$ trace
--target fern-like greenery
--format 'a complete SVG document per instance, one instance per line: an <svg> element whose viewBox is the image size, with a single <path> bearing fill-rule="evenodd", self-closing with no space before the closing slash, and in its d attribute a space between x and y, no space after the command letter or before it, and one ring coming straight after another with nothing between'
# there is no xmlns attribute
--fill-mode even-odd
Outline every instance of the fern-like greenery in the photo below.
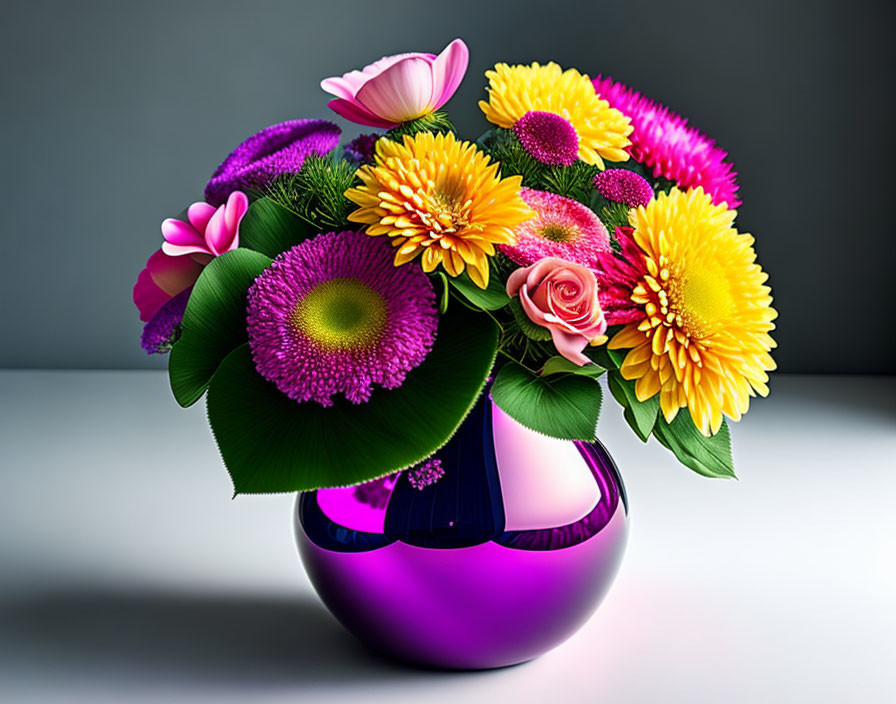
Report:
<svg viewBox="0 0 896 704"><path fill-rule="evenodd" d="M426 131L437 133L456 132L446 112L438 111L420 117L420 118L403 123L385 133L384 137L396 142L402 142L405 136L412 136L420 132Z"/></svg>
<svg viewBox="0 0 896 704"><path fill-rule="evenodd" d="M269 185L265 193L269 198L307 222L320 231L341 230L349 226L348 215L355 206L343 193L354 184L356 170L355 166L343 160L334 159L330 157L311 156L306 159L301 170L297 173L282 174Z"/></svg>

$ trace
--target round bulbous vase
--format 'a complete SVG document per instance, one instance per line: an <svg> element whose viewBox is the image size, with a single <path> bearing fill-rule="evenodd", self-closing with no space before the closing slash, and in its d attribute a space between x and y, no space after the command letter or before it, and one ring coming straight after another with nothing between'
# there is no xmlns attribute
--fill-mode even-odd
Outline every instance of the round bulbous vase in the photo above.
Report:
<svg viewBox="0 0 896 704"><path fill-rule="evenodd" d="M531 431L507 416L484 394L455 435L435 456L445 473L431 485L414 478L413 470L355 487L300 493L296 503L295 532L301 557L311 581L326 606L346 628L375 651L424 666L451 669L489 669L528 661L565 641L589 619L612 583L623 555L627 536L627 506L623 484L611 457L600 443L566 442Z"/></svg>

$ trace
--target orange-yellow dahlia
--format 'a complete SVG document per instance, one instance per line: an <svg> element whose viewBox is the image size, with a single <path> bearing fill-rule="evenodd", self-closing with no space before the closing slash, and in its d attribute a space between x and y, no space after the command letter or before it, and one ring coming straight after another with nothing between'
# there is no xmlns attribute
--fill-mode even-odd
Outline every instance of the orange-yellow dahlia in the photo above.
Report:
<svg viewBox="0 0 896 704"><path fill-rule="evenodd" d="M770 335L776 316L765 274L756 261L752 235L740 233L732 226L737 212L722 205L713 205L710 196L700 188L683 191L674 188L667 194L660 194L655 200L630 212L634 241L642 253L646 271L632 292L631 300L645 311L643 320L627 324L608 344L611 349L631 348L620 367L623 378L636 380L636 395L641 402L659 393L661 411L670 423L681 408L687 407L697 428L706 436L719 431L724 414L736 420L748 410L750 395L768 395L767 372L776 368L769 351L776 346Z"/></svg>
<svg viewBox="0 0 896 704"><path fill-rule="evenodd" d="M376 143L376 164L362 167L357 173L363 185L347 190L345 196L360 207L349 215L349 221L366 224L367 235L387 235L396 249L394 262L397 267L421 255L422 269L431 273L440 263L449 275L457 276L466 270L477 286L486 288L489 277L488 256L495 255L495 244L512 244L515 240L513 229L534 214L520 196L521 177L500 178L497 165L471 143L458 141L452 133L438 134L421 132L398 143L384 137Z"/></svg>

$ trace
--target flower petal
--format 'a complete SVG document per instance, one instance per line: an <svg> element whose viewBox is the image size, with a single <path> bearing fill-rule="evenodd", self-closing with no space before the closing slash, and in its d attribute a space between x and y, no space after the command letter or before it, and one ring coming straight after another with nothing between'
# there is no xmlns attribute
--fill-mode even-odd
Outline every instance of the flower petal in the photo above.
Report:
<svg viewBox="0 0 896 704"><path fill-rule="evenodd" d="M400 123L383 119L377 116L356 102L342 99L333 99L328 102L328 106L335 112L346 119L358 124L375 127L388 129L396 126Z"/></svg>
<svg viewBox="0 0 896 704"><path fill-rule="evenodd" d="M158 249L149 259L146 266L140 273L133 290L133 299L140 312L140 319L145 322L151 319L168 300L194 284L202 270L202 266L189 257L171 257Z"/></svg>
<svg viewBox="0 0 896 704"><path fill-rule="evenodd" d="M554 345L559 353L568 360L579 366L584 366L591 363L590 359L582 354L582 350L587 346L588 340L581 335L568 333L560 330L552 326L550 329Z"/></svg>
<svg viewBox="0 0 896 704"><path fill-rule="evenodd" d="M197 202L190 206L187 213L189 222L198 233L203 233L207 226L208 222L216 210L215 206L204 202Z"/></svg>
<svg viewBox="0 0 896 704"><path fill-rule="evenodd" d="M225 252L238 247L239 227L241 221L248 209L249 205L248 197L241 191L234 191L229 197L225 207L225 223L228 230L232 235L230 244Z"/></svg>
<svg viewBox="0 0 896 704"><path fill-rule="evenodd" d="M197 231L191 224L178 220L169 218L163 221L161 225L161 231L166 242L176 245L183 246L201 246L204 252L205 241L200 231Z"/></svg>
<svg viewBox="0 0 896 704"><path fill-rule="evenodd" d="M460 39L454 39L439 55L432 64L433 84L433 97L430 110L436 110L443 106L453 95L463 79L467 69L469 60L469 51L465 43Z"/></svg>
<svg viewBox="0 0 896 704"><path fill-rule="evenodd" d="M431 64L425 59L415 56L411 56L397 62L387 69L364 84L358 92L356 99L364 108L383 119L399 122L415 119L428 112L433 99L433 74Z"/></svg>

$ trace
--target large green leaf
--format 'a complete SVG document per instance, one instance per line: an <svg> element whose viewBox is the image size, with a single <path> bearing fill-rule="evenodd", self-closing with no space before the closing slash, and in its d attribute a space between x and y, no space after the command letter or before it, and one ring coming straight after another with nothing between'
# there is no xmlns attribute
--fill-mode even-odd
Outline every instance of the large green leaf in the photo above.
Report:
<svg viewBox="0 0 896 704"><path fill-rule="evenodd" d="M181 326L181 336L172 349L169 362L169 374L172 391L178 403L185 407L192 405L202 396L219 364L232 350L247 341L246 320L246 298L248 289L258 275L273 262L269 257L251 250L238 248L216 258L206 266L191 292Z"/></svg>
<svg viewBox="0 0 896 704"><path fill-rule="evenodd" d="M510 302L510 298L507 294L503 283L495 268L490 262L490 270L489 281L486 289L479 288L470 278L466 271L456 277L450 277L451 284L471 303L484 310L496 310L504 307Z"/></svg>
<svg viewBox="0 0 896 704"><path fill-rule="evenodd" d="M294 402L256 372L247 343L235 350L225 359L212 379L207 400L210 424L237 494L285 492L357 484L418 463L448 441L476 401L492 367L497 348L497 328L488 317L455 305L440 321L436 343L424 362L409 373L401 387L393 390L375 389L369 402L355 405L340 397L331 408L314 402Z"/></svg>
<svg viewBox="0 0 896 704"><path fill-rule="evenodd" d="M654 427L653 432L658 441L672 451L680 462L702 475L715 478L721 477L730 478L735 477L731 452L730 435L727 423L723 421L719 432L708 438L701 434L694 424L687 409L680 409L672 423L667 424L664 418L659 418Z"/></svg>
<svg viewBox="0 0 896 704"><path fill-rule="evenodd" d="M240 224L240 246L256 251L273 258L316 233L312 232L310 226L296 215L267 197L262 197L252 203Z"/></svg>
<svg viewBox="0 0 896 704"><path fill-rule="evenodd" d="M606 372L607 370L596 363L580 366L572 362L561 356L553 356L547 359L540 372L542 376L565 373L566 374L576 374L593 378L597 378Z"/></svg>
<svg viewBox="0 0 896 704"><path fill-rule="evenodd" d="M625 380L617 370L608 374L608 382L610 390L613 396L624 409L624 417L637 436L646 443L656 422L660 407L658 394L643 402L638 400L635 391L635 381Z"/></svg>
<svg viewBox="0 0 896 704"><path fill-rule="evenodd" d="M575 374L559 374L547 376L539 376L516 362L509 362L498 373L491 391L492 397L496 404L509 415L526 427L550 436L566 439L592 441L596 439L596 426L600 410L602 395L600 385L595 379Z"/></svg>

